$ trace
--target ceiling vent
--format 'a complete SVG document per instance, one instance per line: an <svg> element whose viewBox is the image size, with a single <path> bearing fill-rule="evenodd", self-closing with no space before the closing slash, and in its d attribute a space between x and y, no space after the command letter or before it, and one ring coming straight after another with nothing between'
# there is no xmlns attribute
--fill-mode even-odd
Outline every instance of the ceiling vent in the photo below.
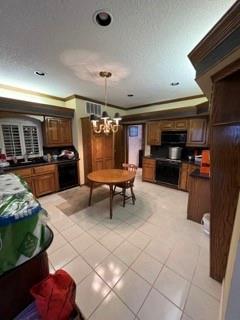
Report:
<svg viewBox="0 0 240 320"><path fill-rule="evenodd" d="M102 110L102 105L100 104L98 104L90 102L86 102L86 113L89 114L93 114L97 116L101 116Z"/></svg>

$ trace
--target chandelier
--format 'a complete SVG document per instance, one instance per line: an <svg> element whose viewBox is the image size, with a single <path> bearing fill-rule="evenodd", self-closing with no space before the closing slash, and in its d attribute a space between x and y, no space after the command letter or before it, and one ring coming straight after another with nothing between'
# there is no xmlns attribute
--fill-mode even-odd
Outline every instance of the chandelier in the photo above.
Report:
<svg viewBox="0 0 240 320"><path fill-rule="evenodd" d="M90 116L90 120L92 124L93 131L98 134L103 133L108 134L117 132L119 127L119 122L121 119L121 117L119 113L115 113L113 119L110 118L107 112L108 111L103 111L101 116L100 118L93 114ZM112 75L110 72L102 71L99 74L100 77L104 78L105 84L105 97L104 101L105 109L107 108L107 79L111 77Z"/></svg>

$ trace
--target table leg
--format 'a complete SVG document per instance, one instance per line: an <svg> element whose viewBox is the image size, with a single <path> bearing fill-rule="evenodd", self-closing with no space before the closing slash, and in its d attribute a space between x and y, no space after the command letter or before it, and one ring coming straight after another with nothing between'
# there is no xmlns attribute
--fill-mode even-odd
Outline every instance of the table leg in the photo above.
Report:
<svg viewBox="0 0 240 320"><path fill-rule="evenodd" d="M88 206L91 206L92 195L93 187L93 182L90 183L90 188L89 199Z"/></svg>
<svg viewBox="0 0 240 320"><path fill-rule="evenodd" d="M113 185L108 186L110 187L110 219L112 219L112 207L113 193Z"/></svg>

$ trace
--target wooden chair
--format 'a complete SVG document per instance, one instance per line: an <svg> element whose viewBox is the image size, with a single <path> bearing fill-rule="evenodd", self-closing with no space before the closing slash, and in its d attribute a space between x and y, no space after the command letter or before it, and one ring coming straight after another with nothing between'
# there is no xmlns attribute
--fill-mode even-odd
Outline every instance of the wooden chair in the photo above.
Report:
<svg viewBox="0 0 240 320"><path fill-rule="evenodd" d="M133 189L135 177L134 175L134 178L129 181L122 183L117 184L114 186L113 195L114 196L119 194L123 196L123 207L125 207L126 200L130 199L131 197L133 205L135 204L136 199ZM122 166L124 170L127 170L136 173L137 167L135 164L131 164L123 163ZM131 193L131 195L126 195L126 190L129 189L130 189ZM122 189L122 191L120 192L116 192L116 189L117 187Z"/></svg>

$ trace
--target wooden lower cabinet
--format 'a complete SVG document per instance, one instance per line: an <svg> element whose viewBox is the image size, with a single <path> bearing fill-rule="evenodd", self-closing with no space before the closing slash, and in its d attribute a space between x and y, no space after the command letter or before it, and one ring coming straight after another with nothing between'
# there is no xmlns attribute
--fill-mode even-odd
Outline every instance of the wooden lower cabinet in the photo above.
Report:
<svg viewBox="0 0 240 320"><path fill-rule="evenodd" d="M49 173L47 174L43 174L32 178L33 180L34 189L36 197L37 197L51 193L58 191L56 190L55 173Z"/></svg>
<svg viewBox="0 0 240 320"><path fill-rule="evenodd" d="M156 168L156 160L154 159L145 158L143 159L142 174L142 180L145 181L151 182L155 182Z"/></svg>
<svg viewBox="0 0 240 320"><path fill-rule="evenodd" d="M33 194L37 197L52 193L58 191L59 188L58 183L57 166L52 164L53 165L47 165L30 168L14 170L13 173L14 173L19 176L27 182L29 187Z"/></svg>
<svg viewBox="0 0 240 320"><path fill-rule="evenodd" d="M206 178L201 178L190 176L189 180L190 188L188 202L187 218L194 221L198 223L201 223L202 218L205 213L209 213L210 209L210 179Z"/></svg>
<svg viewBox="0 0 240 320"><path fill-rule="evenodd" d="M196 169L200 167L194 164L188 163L182 163L181 166L180 172L179 183L178 188L185 191L190 191L191 186L190 185L190 181L189 177L192 172Z"/></svg>

